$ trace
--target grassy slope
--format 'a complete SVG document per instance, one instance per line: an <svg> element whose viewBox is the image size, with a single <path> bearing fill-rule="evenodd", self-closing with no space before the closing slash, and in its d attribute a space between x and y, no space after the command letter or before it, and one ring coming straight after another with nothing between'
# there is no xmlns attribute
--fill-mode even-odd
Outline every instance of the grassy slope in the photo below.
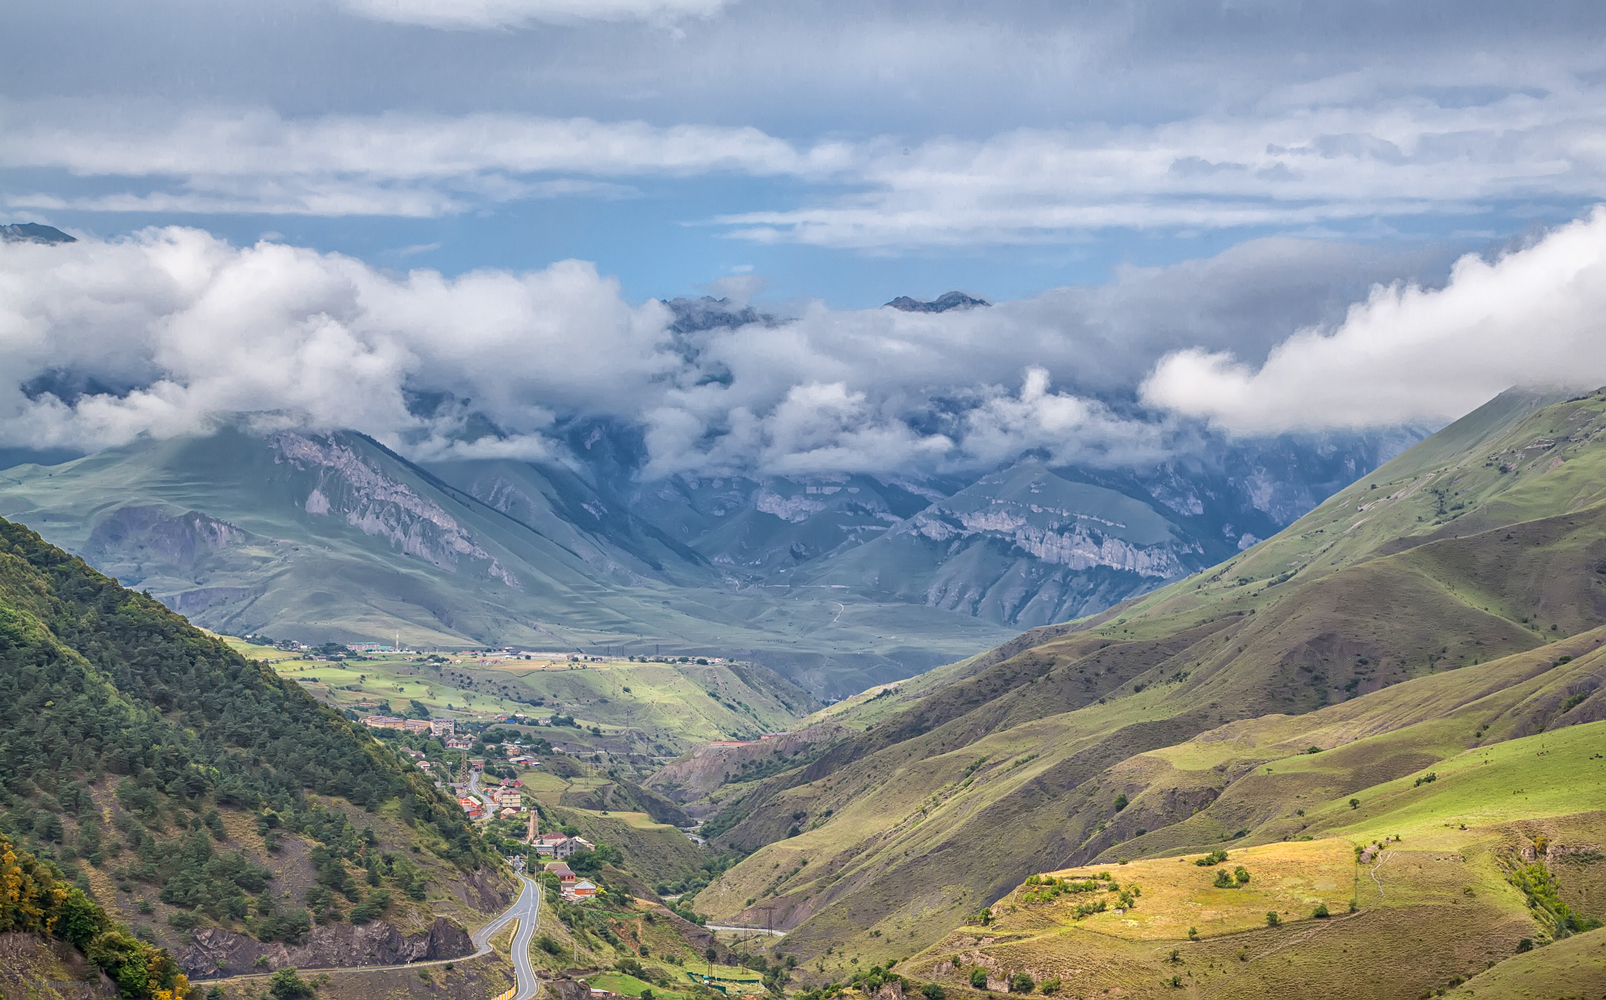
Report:
<svg viewBox="0 0 1606 1000"><path fill-rule="evenodd" d="M1447 992L1445 996L1461 1000L1478 997L1484 1000L1532 1000L1569 995L1580 998L1606 995L1606 928L1565 939L1530 953L1515 956L1472 978L1458 988Z"/></svg>
<svg viewBox="0 0 1606 1000"><path fill-rule="evenodd" d="M1114 977L1136 995L1168 994L1171 975L1182 975L1186 988L1204 995L1247 996L1282 995L1321 984L1338 997L1416 996L1483 974L1483 982L1555 989L1572 970L1598 975L1598 933L1567 939L1526 957L1516 951L1522 937L1545 943L1550 929L1532 917L1525 897L1505 877L1520 848L1539 833L1574 844L1606 832L1606 812L1577 813L1578 808L1606 806L1606 722L1596 722L1477 747L1434 764L1435 782L1417 785L1412 775L1366 788L1305 796L1315 838L1231 847L1223 869L1193 865L1197 855L1170 855L1051 873L1078 881L1109 872L1123 887L1140 886L1135 909L1118 914L1113 893L1067 894L1051 902L1033 902L1030 885L1017 888L991 909L998 918L989 926L962 929L903 965L913 975L950 983L976 965L998 974L1025 969L1037 979L1061 977L1070 993L1094 992ZM1556 865L1565 895L1574 899L1591 866ZM1247 886L1214 888L1213 874L1241 866L1251 873ZM1096 897L1107 900L1108 911L1077 919L1074 906ZM1380 843L1384 852L1361 863L1354 846ZM1266 912L1278 913L1280 926L1267 927ZM891 926L877 942L904 936ZM1294 761L1273 766L1274 776L1288 772ZM1317 919L1316 906L1325 905L1333 918ZM1329 753L1305 757L1316 768Z"/></svg>
<svg viewBox="0 0 1606 1000"><path fill-rule="evenodd" d="M696 874L709 858L709 854L689 840L683 832L672 826L656 823L643 813L602 812L575 808L556 808L548 811L558 823L573 823L585 838L595 843L606 843L619 847L625 854L631 871L640 876L649 886L664 881L673 882Z"/></svg>
<svg viewBox="0 0 1606 1000"><path fill-rule="evenodd" d="M795 931L789 941L807 954L890 920L909 922L919 945L1018 882L1025 871L1098 858L1147 828L1156 850L1165 848L1167 826L1184 825L1172 841L1208 842L1276 817L1231 814L1225 789L1255 766L1216 761L1204 770L1178 768L1156 753L1236 720L1346 706L1377 717L1352 723L1359 733L1401 728L1441 710L1401 707L1418 692L1465 706L1488 694L1488 677L1470 666L1563 640L1605 617L1597 563L1606 551L1606 447L1596 442L1606 423L1606 400L1597 395L1540 410L1543 399L1509 394L1411 450L1270 540L1208 574L1178 583L1079 631L1043 629L1036 644L952 669L944 684L804 769L759 784L714 821L728 843L767 846L698 897L699 910L739 917L747 898L775 894ZM1503 706L1511 728L1493 738L1552 723L1539 704ZM1505 664L1520 673L1561 655L1560 645ZM1114 814L1118 783L1139 808ZM1537 693L1559 705L1569 694L1562 685ZM1571 717L1583 721L1601 708L1592 700ZM799 812L806 832L782 839ZM1468 718L1461 732L1467 740L1483 718ZM1455 738L1441 732L1436 745L1447 753ZM1566 683L1594 685L1575 668ZM1225 798L1217 816L1197 817ZM1141 855L1149 840L1124 849Z"/></svg>

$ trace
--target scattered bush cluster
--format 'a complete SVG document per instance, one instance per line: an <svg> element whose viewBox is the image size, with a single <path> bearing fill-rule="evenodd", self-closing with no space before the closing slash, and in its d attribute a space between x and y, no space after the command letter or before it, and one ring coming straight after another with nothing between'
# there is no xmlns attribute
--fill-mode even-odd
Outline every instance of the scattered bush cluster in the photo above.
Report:
<svg viewBox="0 0 1606 1000"><path fill-rule="evenodd" d="M0 833L0 933L17 932L55 935L79 950L115 982L124 996L138 1000L183 1000L189 984L165 949L158 949L131 935L126 927L113 923L103 908L81 889L65 884L57 867L17 848L9 839Z"/></svg>
<svg viewBox="0 0 1606 1000"><path fill-rule="evenodd" d="M1136 885L1127 890L1122 890L1119 883L1107 872L1101 872L1092 878L1084 880L1063 879L1052 876L1033 875L1028 877L1025 884L1029 888L1021 897L1023 904L1051 903L1063 894L1081 894L1107 891L1116 893L1120 906L1131 910L1135 905L1135 897L1142 892ZM1094 901L1078 904L1072 911L1075 920L1095 913L1105 912L1109 904L1105 898Z"/></svg>
<svg viewBox="0 0 1606 1000"><path fill-rule="evenodd" d="M1541 922L1546 925L1555 939L1602 927L1601 919L1577 914L1562 900L1554 877L1545 865L1538 862L1513 867L1508 876L1509 881L1525 894L1530 908Z"/></svg>

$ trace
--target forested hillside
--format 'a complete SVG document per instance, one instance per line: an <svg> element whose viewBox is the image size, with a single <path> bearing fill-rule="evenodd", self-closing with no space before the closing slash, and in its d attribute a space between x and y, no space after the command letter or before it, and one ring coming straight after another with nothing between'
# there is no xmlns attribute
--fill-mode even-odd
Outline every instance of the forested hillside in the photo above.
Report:
<svg viewBox="0 0 1606 1000"><path fill-rule="evenodd" d="M389 920L405 931L423 931L439 950L455 936L413 905L431 896L453 897L471 910L497 902L495 859L452 801L357 727L258 663L245 659L147 596L129 591L21 526L0 520L0 757L9 765L0 779L0 830L61 871L63 882L92 895L151 942L170 944L185 965L213 968L259 954L265 946L308 947L336 932L327 925Z"/></svg>

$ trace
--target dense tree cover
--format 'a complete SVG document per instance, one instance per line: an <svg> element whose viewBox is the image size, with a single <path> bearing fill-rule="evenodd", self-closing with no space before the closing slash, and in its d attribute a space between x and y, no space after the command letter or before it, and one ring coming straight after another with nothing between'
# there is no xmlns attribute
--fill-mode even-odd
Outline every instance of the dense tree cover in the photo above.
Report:
<svg viewBox="0 0 1606 1000"><path fill-rule="evenodd" d="M99 867L124 847L132 851L117 877L161 885L162 900L221 919L246 917L246 897L263 892L267 873L237 852L216 852L210 842L225 839L218 807L255 811L270 850L281 827L308 834L343 860L366 866L369 845L356 843L343 816L308 805L307 792L339 797L368 808L399 799L404 822L429 825L444 843L441 854L467 870L494 861L453 801L360 729L259 663L247 660L152 599L125 589L19 525L0 520L0 761L0 828L60 862L71 879L78 856ZM118 832L101 830L100 813L87 786L103 783L115 788ZM422 879L410 862L384 870L411 896ZM261 905L260 920L274 918L272 907Z"/></svg>
<svg viewBox="0 0 1606 1000"><path fill-rule="evenodd" d="M53 936L72 944L109 975L125 997L141 1000L182 1000L189 991L189 984L165 949L158 949L132 936L126 928L112 922L103 908L79 888L66 883L57 868L18 848L0 833L0 932L27 932Z"/></svg>

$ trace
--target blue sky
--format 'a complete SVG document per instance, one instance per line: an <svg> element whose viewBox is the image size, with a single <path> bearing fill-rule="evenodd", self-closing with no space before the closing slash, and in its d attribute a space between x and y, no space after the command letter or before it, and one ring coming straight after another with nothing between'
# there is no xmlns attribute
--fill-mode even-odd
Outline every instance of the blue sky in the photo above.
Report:
<svg viewBox="0 0 1606 1000"><path fill-rule="evenodd" d="M886 471L990 466L1029 448L1154 462L1205 432L1246 435L1442 424L1510 385L1606 382L1596 322L1606 281L1606 144L1606 8L1597 3L1226 0L1211 2L776 3L771 0L61 0L0 6L0 220L53 223L83 238L71 248L0 247L0 446L94 447L146 434L188 433L241 410L308 425L357 427L413 454L551 455L564 420L601 415L641 429L655 471ZM709 290L788 321L678 336L656 300ZM994 308L932 318L876 308L899 294L930 298L955 288L992 300ZM405 404L421 392L474 404L421 416ZM41 386L113 387L59 397Z"/></svg>
<svg viewBox="0 0 1606 1000"><path fill-rule="evenodd" d="M1014 299L1056 286L1106 281L1117 264L1156 265L1209 255L1242 240L1278 234L1369 242L1385 253L1421 244L1483 249L1531 227L1573 219L1598 196L1606 161L1590 138L1601 116L1601 8L1591 4L1410 3L850 4L704 0L380 0L119 4L72 1L6 7L0 25L18 44L2 70L0 193L10 215L109 236L156 224L191 224L246 244L265 233L391 267L532 269L569 256L594 261L636 297L685 295L733 270L764 274L773 297L816 296L843 308L958 288Z"/></svg>

